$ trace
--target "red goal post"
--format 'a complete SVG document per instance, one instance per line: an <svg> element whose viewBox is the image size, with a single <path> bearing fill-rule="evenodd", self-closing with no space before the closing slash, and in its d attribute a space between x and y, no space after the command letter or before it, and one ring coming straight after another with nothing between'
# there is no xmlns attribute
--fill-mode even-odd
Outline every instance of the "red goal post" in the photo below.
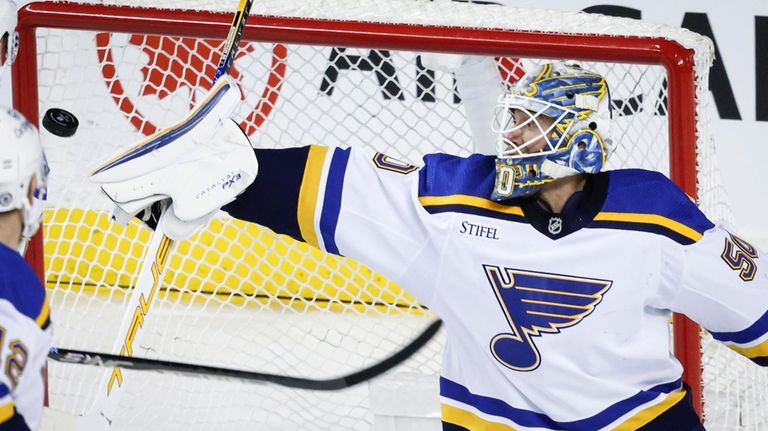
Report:
<svg viewBox="0 0 768 431"><path fill-rule="evenodd" d="M513 8L495 9L494 15L481 11L485 6L444 3L394 1L392 7L379 12L384 18L368 12L364 21L354 18L354 12L345 7L344 19L334 19L332 12L323 12L322 2L318 2L319 16L306 16L301 8L275 7L274 11L255 5L243 36L243 43L252 42L423 52L436 52L536 59L569 59L596 62L662 66L666 73L665 93L668 142L668 174L686 193L695 198L701 196L702 178L702 156L711 157L711 149L701 149L711 143L711 136L706 129L710 120L702 117L708 89L708 72L713 56L713 47L708 39L680 29L660 26L624 19L600 18L580 13L560 13L528 10L523 14ZM36 124L44 105L40 100L39 63L46 60L38 50L41 28L113 33L140 33L161 36L206 39L224 39L231 23L231 12L225 10L189 10L55 2L29 3L19 13L20 50L13 68L13 105ZM684 380L690 384L697 401L697 410L701 411L701 365L699 328L683 317L675 317L674 330L675 353L685 365ZM441 7L464 8L489 19L471 24L437 18L422 18L438 15ZM28 258L44 280L43 238L38 236L28 253ZM417 4L420 14L397 14L398 5ZM592 22L599 22L602 27L595 34L585 34L580 30ZM536 22L524 20L522 16L538 18Z"/></svg>

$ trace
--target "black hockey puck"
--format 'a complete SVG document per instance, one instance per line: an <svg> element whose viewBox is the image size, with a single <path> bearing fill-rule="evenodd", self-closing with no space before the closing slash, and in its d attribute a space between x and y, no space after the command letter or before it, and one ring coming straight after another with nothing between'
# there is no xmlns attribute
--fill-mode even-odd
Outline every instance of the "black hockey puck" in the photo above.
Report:
<svg viewBox="0 0 768 431"><path fill-rule="evenodd" d="M74 135L79 125L79 122L75 115L61 108L51 108L46 111L42 121L43 127L48 131L55 135L62 137L70 137Z"/></svg>

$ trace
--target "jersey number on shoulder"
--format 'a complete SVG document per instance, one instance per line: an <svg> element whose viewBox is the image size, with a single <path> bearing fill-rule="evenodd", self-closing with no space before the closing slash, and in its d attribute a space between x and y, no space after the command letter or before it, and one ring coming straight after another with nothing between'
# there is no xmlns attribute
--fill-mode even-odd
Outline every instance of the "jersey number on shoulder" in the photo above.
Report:
<svg viewBox="0 0 768 431"><path fill-rule="evenodd" d="M374 164L380 169L403 174L407 174L418 170L418 167L415 165L409 164L392 158L382 153L378 152L374 154L373 159Z"/></svg>
<svg viewBox="0 0 768 431"><path fill-rule="evenodd" d="M612 286L612 281L507 268L490 265L483 265L488 280L494 292L512 332L499 333L490 342L491 353L498 361L508 368L519 371L532 371L539 366L541 357L532 337L548 333L559 333L561 329L575 325L591 313L601 301L605 292Z"/></svg>
<svg viewBox="0 0 768 431"><path fill-rule="evenodd" d="M28 356L28 349L24 343L18 339L14 339L9 342L7 346L8 352L5 351L6 347L5 341L6 331L5 327L0 326L0 357L6 357L3 366L3 371L14 389L16 387L26 365Z"/></svg>
<svg viewBox="0 0 768 431"><path fill-rule="evenodd" d="M725 238L725 245L721 257L732 270L739 270L739 277L746 282L753 280L757 272L757 264L754 260L758 258L757 250L750 244L734 235L729 233L729 237Z"/></svg>

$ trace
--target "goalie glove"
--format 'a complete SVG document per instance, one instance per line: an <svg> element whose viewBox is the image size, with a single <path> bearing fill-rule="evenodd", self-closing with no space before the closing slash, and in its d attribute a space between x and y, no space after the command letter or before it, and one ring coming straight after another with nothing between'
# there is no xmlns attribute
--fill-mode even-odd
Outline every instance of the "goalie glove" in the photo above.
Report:
<svg viewBox="0 0 768 431"><path fill-rule="evenodd" d="M229 116L240 99L238 89L223 76L205 97L203 102L183 121L144 140L134 147L110 157L93 170L90 179L101 186L102 190L116 205L111 217L119 223L126 224L134 216L161 211L159 204L168 206L166 234L174 240L184 239L209 221L222 206L232 201L252 183L258 171L258 165L252 148L248 139L239 127ZM153 223L147 218L148 226Z"/></svg>

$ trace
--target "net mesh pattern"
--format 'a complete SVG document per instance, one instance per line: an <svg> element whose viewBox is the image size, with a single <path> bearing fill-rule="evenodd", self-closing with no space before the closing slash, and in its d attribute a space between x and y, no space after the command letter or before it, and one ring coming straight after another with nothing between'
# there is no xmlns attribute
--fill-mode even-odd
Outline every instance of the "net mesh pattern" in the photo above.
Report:
<svg viewBox="0 0 768 431"><path fill-rule="evenodd" d="M370 366L403 347L436 318L387 278L352 260L331 256L265 229L236 221L221 213L206 229L178 245L132 348L135 355L311 378L329 378ZM56 327L56 346L113 352L130 292L140 268L149 234L138 222L120 228L108 221L109 204L87 180L88 168L105 156L182 119L209 86L223 41L191 36L159 36L140 28L131 33L43 28L37 31L38 111L58 106L74 112L82 123L77 135L69 140L46 134L44 144L51 165L50 206L45 213L45 271ZM452 74L424 68L418 51L283 42L244 42L230 73L244 95L235 116L256 147L277 148L321 144L370 148L418 165L423 154L439 151L467 156L473 145ZM335 392L314 392L269 385L125 372L114 429L255 429L373 429L374 416L367 383ZM551 33L663 37L695 50L697 80L696 104L697 174L699 204L712 219L728 222L731 213L717 172L706 91L712 48L708 40L685 30L636 21L583 14L437 1L393 0L384 1L256 1L253 14L313 19L518 30ZM664 67L611 62L582 62L584 67L606 75L618 115L614 122L616 148L608 168L639 167L670 173L666 97L668 77ZM727 350L704 340L705 411L709 429L761 429L765 377L750 364L738 363ZM104 370L53 363L48 374L51 408L79 415L88 411L99 389ZM441 335L391 373L436 375L440 369ZM140 8L193 9L231 13L230 6L218 1L165 2L126 1L122 4ZM500 75L518 76L544 60L535 58L499 58Z"/></svg>

